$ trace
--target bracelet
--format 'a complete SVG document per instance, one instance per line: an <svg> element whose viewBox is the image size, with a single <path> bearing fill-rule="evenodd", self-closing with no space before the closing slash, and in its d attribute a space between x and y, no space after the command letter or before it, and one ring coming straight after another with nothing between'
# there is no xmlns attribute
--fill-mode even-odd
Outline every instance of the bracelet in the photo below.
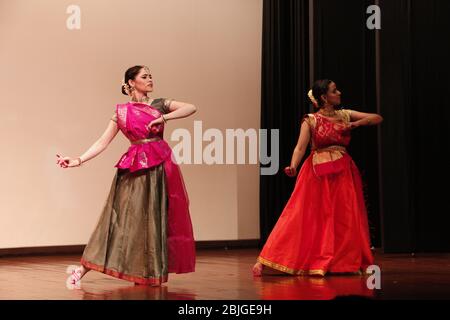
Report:
<svg viewBox="0 0 450 320"><path fill-rule="evenodd" d="M167 123L167 121L164 116L165 115L161 115L162 118L164 123Z"/></svg>
<svg viewBox="0 0 450 320"><path fill-rule="evenodd" d="M81 166L83 162L82 161L80 157L79 157L75 160L78 160L79 164L76 166Z"/></svg>

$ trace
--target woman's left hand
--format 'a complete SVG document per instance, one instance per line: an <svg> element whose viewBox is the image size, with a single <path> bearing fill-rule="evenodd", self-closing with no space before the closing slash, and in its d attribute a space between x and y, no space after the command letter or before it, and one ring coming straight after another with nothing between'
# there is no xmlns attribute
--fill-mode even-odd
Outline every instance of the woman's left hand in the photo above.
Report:
<svg viewBox="0 0 450 320"><path fill-rule="evenodd" d="M157 126L163 123L164 123L162 116L152 121L147 125L147 129L150 131L156 131L156 132L159 130L155 127Z"/></svg>

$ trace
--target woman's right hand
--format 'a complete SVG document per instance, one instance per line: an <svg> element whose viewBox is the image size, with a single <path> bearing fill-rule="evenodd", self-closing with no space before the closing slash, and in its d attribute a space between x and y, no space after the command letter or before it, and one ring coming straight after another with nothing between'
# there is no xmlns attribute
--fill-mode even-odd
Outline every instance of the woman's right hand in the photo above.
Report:
<svg viewBox="0 0 450 320"><path fill-rule="evenodd" d="M148 131L153 132L151 133L156 134L161 131L164 121L162 117L162 116L158 118L157 118L152 121L146 126Z"/></svg>
<svg viewBox="0 0 450 320"><path fill-rule="evenodd" d="M284 169L284 172L290 177L295 177L297 175L297 171L296 168L292 167L289 166Z"/></svg>
<svg viewBox="0 0 450 320"><path fill-rule="evenodd" d="M57 157L57 164L61 166L60 167L64 168L77 167L81 165L79 158L75 159L73 159L69 157L61 157L60 155L56 155Z"/></svg>

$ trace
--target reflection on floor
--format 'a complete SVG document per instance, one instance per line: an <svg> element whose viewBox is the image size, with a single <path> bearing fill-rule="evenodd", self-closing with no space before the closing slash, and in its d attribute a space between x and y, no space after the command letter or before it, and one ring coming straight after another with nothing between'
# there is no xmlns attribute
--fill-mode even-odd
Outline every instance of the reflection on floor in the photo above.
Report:
<svg viewBox="0 0 450 320"><path fill-rule="evenodd" d="M240 250L202 250L197 252L197 269L195 273L169 276L169 282L160 287L136 286L132 283L114 278L97 272L89 272L83 280L80 289L68 290L65 281L69 274L65 273L67 266L78 264L79 256L52 256L8 257L0 258L0 299L47 299L54 300L91 299L114 300L118 299L149 300L196 300L215 299L239 300L243 299L256 300L264 299L277 300L314 300L333 299L341 297L357 297L364 299L450 299L450 254L417 255L413 257L406 255L390 255L376 254L376 263L381 269L381 290L370 290L367 285L368 276L352 275L332 275L324 277L298 277L274 275L253 278L251 268L258 253L257 249L244 249Z"/></svg>

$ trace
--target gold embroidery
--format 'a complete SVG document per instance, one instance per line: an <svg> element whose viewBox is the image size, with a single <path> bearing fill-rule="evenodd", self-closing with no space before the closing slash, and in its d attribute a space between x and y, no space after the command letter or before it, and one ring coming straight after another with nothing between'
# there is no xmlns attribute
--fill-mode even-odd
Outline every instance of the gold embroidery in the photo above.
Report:
<svg viewBox="0 0 450 320"><path fill-rule="evenodd" d="M311 114L307 114L307 117L304 118L304 121L306 121L312 130L313 129L316 127L316 122L315 117Z"/></svg>
<svg viewBox="0 0 450 320"><path fill-rule="evenodd" d="M162 112L153 108L155 108L154 106L150 106L146 104L143 104L139 105L134 105L133 108L133 112L137 115L139 116L141 113L145 113L154 116L155 118L159 118L160 117Z"/></svg>
<svg viewBox="0 0 450 320"><path fill-rule="evenodd" d="M122 125L122 126L126 127L127 109L125 106L119 106L118 109L117 114L118 112L118 117Z"/></svg>
<svg viewBox="0 0 450 320"><path fill-rule="evenodd" d="M316 113L323 117L324 117L334 123L338 124L343 123L341 122L347 123L351 121L351 114L352 110L348 109L339 109L341 110L336 110L336 116L331 117L325 116L317 112Z"/></svg>
<svg viewBox="0 0 450 320"><path fill-rule="evenodd" d="M327 271L319 269L311 270L297 270L283 266L279 264L274 263L268 260L258 256L257 260L258 262L271 268L274 269L287 273L294 275L318 275L323 276L327 273L325 272Z"/></svg>
<svg viewBox="0 0 450 320"><path fill-rule="evenodd" d="M139 162L141 166L146 167L148 162L147 163L147 158L145 152L143 152L140 154L140 158Z"/></svg>
<svg viewBox="0 0 450 320"><path fill-rule="evenodd" d="M163 104L164 108L163 108L165 112L165 113L169 113L170 112L169 108L173 100L174 99L165 99L164 102L164 106Z"/></svg>
<svg viewBox="0 0 450 320"><path fill-rule="evenodd" d="M336 145L332 145L334 146L330 146L323 148L312 150L313 152L312 162L314 166L315 165L328 162L337 160L343 157L343 154L346 153L346 149L344 146Z"/></svg>
<svg viewBox="0 0 450 320"><path fill-rule="evenodd" d="M342 109L337 111L340 118L344 120L346 123L351 122L351 114L352 110L348 109Z"/></svg>

